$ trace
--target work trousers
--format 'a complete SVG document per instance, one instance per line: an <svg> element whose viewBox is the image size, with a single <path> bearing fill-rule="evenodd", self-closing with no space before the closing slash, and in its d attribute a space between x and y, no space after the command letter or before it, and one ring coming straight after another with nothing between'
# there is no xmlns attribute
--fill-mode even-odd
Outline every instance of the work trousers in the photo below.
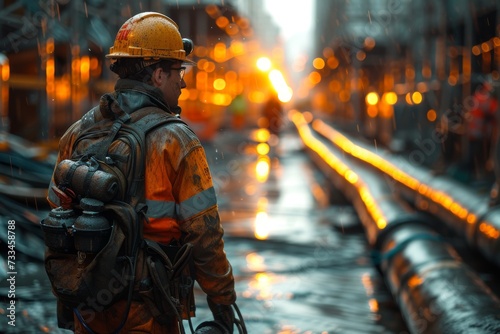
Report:
<svg viewBox="0 0 500 334"><path fill-rule="evenodd" d="M176 334L180 333L177 321L173 320L171 325L162 325L155 321L148 308L145 304L141 302L133 301L130 310L128 317L125 324L119 333L129 333ZM87 312L83 311L82 314L91 330L97 333L112 333L117 329L121 322L126 311L127 301L123 300L118 302L107 310L96 313ZM80 334L89 333L75 315L75 333Z"/></svg>

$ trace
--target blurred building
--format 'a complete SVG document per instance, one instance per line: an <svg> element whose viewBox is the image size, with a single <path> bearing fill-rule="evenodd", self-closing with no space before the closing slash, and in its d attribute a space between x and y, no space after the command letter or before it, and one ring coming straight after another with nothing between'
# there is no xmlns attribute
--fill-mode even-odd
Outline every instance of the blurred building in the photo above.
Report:
<svg viewBox="0 0 500 334"><path fill-rule="evenodd" d="M258 1L238 1L180 0L168 3L160 0L126 1L117 2L98 0L77 1L59 0L42 1L4 0L0 9L0 89L2 96L0 111L1 129L33 141L56 141L66 128L97 102L102 93L112 91L117 76L108 70L109 62L104 56L112 45L117 31L124 21L135 14L144 11L158 11L170 16L178 23L182 35L191 38L196 46L192 57L199 64L186 74L187 88L180 98L184 116L193 123L201 137L210 137L223 120L225 109L231 102L233 98L245 90L260 89L253 85L256 76L260 76L255 67L256 59L263 54L268 54L278 33L276 27L271 24L262 25L268 19ZM266 39L260 40L260 32Z"/></svg>
<svg viewBox="0 0 500 334"><path fill-rule="evenodd" d="M334 0L330 1L318 1L316 10L315 59L309 76L302 85L312 90L312 102L313 108L335 122L339 126L344 126L396 151L407 150L423 150L421 163L434 164L440 157L444 138L433 138L431 143L425 141L439 134L451 138L457 132L452 146L460 147L463 137L460 132L464 129L459 120L467 111L467 103L478 81L487 80L498 81L500 66L500 3L495 0L449 0L443 1L423 0L419 1L401 0ZM466 155L465 150L458 149L458 156L452 159L461 159ZM445 130L440 122L448 121Z"/></svg>

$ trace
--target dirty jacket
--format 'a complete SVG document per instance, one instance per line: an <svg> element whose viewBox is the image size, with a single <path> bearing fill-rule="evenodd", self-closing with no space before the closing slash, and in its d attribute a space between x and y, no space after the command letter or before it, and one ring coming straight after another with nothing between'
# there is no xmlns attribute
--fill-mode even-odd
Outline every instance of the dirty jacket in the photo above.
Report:
<svg viewBox="0 0 500 334"><path fill-rule="evenodd" d="M146 136L145 200L148 207L147 215L150 223L144 225L144 237L165 244L175 241L193 244L193 256L196 279L202 289L215 303L228 305L235 302L234 281L231 267L224 252L223 231L219 217L216 196L204 150L198 138L184 123L171 123L155 129ZM115 92L103 95L98 108L86 114L82 119L97 121L103 118L114 118L123 111L130 114L143 107L157 107L168 113L175 113L164 103L161 91L141 82L125 79L119 79L115 87ZM62 137L59 144L59 153L57 162L71 158L73 145L81 128L82 120L79 120L70 127ZM53 176L49 189L48 200L53 207L59 206L59 200L52 189L54 182Z"/></svg>

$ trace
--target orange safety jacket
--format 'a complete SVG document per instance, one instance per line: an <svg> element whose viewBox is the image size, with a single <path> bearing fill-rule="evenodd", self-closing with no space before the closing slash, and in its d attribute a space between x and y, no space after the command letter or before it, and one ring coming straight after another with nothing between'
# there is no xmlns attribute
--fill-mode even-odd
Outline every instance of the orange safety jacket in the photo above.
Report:
<svg viewBox="0 0 500 334"><path fill-rule="evenodd" d="M147 213L149 223L144 226L144 237L162 243L167 244L174 240L193 245L193 259L196 279L202 289L214 303L229 305L235 302L234 280L231 266L224 251L223 232L219 216L216 196L205 152L198 138L184 123L171 123L155 129L146 136L147 147L145 177L145 197L148 208ZM116 85L114 93L102 95L98 110L93 113L94 121L107 117L112 117L116 110L122 110L130 114L143 107L153 106L172 113L164 103L159 90L151 86L133 80L119 79ZM59 152L57 163L65 159L71 159L72 148L81 127L82 119L73 124L62 137L59 144ZM48 199L51 206L56 207L61 203L52 189L54 182L53 176L49 189Z"/></svg>

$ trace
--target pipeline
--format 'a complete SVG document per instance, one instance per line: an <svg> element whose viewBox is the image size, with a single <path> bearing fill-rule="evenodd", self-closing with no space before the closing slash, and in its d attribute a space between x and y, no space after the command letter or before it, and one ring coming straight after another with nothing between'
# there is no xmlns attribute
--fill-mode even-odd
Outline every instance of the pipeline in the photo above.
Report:
<svg viewBox="0 0 500 334"><path fill-rule="evenodd" d="M337 188L351 201L359 216L366 232L368 241L373 250L375 264L380 270L394 298L398 304L409 329L413 333L489 333L500 332L500 301L480 279L460 258L452 246L445 242L434 228L430 217L413 210L406 201L395 195L388 178L380 177L380 173L361 165L356 159L340 158L323 138L319 138L313 134L308 123L300 113L292 113L291 117L312 160Z"/></svg>
<svg viewBox="0 0 500 334"><path fill-rule="evenodd" d="M313 127L318 133L327 138L337 147L346 153L370 166L392 180L405 199L412 202L419 210L427 212L437 217L446 224L448 228L456 233L459 237L463 238L470 247L477 250L487 259L497 266L500 266L500 210L499 206L489 207L489 195L481 194L454 180L444 176L437 176L432 174L427 170L416 165L411 164L405 159L386 153L379 148L377 153L372 149L340 133L321 121L315 121Z"/></svg>

